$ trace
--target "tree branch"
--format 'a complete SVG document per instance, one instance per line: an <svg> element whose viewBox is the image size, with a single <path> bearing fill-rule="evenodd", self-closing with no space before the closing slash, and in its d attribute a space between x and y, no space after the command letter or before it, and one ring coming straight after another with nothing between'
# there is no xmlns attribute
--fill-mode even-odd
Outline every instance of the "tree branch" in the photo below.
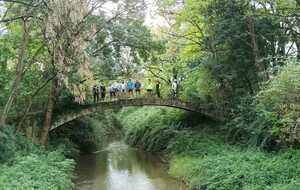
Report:
<svg viewBox="0 0 300 190"><path fill-rule="evenodd" d="M48 83L56 77L56 74L54 75L44 82L40 87L36 89L34 93L30 96L30 98L28 102L29 102L27 106L25 111L24 112L23 116L18 124L17 131L20 131L21 128L30 110L32 106L33 100L38 93L44 88L46 87Z"/></svg>

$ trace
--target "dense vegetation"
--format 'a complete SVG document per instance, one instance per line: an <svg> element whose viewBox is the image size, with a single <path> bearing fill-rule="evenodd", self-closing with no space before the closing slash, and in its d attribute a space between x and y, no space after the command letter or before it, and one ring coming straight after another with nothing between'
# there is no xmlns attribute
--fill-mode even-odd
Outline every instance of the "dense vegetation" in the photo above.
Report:
<svg viewBox="0 0 300 190"><path fill-rule="evenodd" d="M81 152L88 154L94 152L105 143L112 136L117 137L121 135L118 122L114 117L114 114L108 114L102 115L95 115L92 117L87 117L69 123L63 128L61 128L52 133L50 137L50 142L46 150L44 147L23 136L22 134L14 132L15 128L7 126L7 127L0 131L1 140L0 143L0 172L0 189L16 189L29 190L33 188L36 189L66 190L73 189L74 185L73 185L75 162Z"/></svg>
<svg viewBox="0 0 300 190"><path fill-rule="evenodd" d="M74 160L66 158L65 154L68 150L63 147L49 147L49 150L46 150L41 146L34 144L25 137L14 132L12 127L3 129L0 132L1 139L0 144L0 149L1 153L0 160L1 163L0 168L0 189L20 189L24 190L35 189L56 190L67 189L72 189L73 185L72 180L72 173L75 166Z"/></svg>
<svg viewBox="0 0 300 190"><path fill-rule="evenodd" d="M300 188L300 182L298 177L300 173L299 160L300 162L300 152L292 149L278 152L266 152L253 146L249 148L247 144L232 143L232 139L227 138L230 136L227 128L218 124L197 119L191 122L192 117L184 113L168 109L146 108L142 108L138 110L127 110L122 112L120 118L123 122L126 135L126 141L133 146L138 146L154 153L166 153L170 155L170 167L169 171L171 175L185 181L191 189L199 190L206 189L245 189L249 190L272 189L278 189L292 190ZM143 112L143 117L140 116Z"/></svg>
<svg viewBox="0 0 300 190"><path fill-rule="evenodd" d="M74 167L74 159L80 152L92 152L112 134L124 135L128 143L154 153L167 153L170 157L170 173L188 183L192 189L299 189L299 182L300 110L300 33L300 0L167 0L147 2L140 0L0 0L0 178L0 189L54 189L67 190L72 188L72 171ZM107 85L114 80L126 80L130 78L139 79L145 87L148 78L161 81L162 98L170 98L171 79L177 79L179 85L177 98L216 112L214 118L223 119L222 123L209 122L200 116L167 109L124 109L118 113L108 112L74 121L50 133L50 128L56 117L68 110L76 111L80 102L90 103L92 99L92 86L101 83ZM150 9L154 9L155 21L160 23L159 27L149 23Z"/></svg>

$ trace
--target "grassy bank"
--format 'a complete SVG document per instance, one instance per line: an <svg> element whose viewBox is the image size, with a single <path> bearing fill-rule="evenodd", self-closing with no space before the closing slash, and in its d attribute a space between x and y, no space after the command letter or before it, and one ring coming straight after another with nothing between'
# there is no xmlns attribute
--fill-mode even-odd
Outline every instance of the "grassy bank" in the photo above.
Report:
<svg viewBox="0 0 300 190"><path fill-rule="evenodd" d="M14 127L8 126L0 130L0 190L30 190L34 189L47 190L71 190L74 186L73 181L74 177L75 161L80 153L90 153L97 150L97 148L107 141L109 137L116 134L121 130L115 129L118 125L117 121L112 113L95 115L92 117L87 117L71 122L64 126L50 133L49 144L47 148L42 147L23 136L23 135L16 133Z"/></svg>
<svg viewBox="0 0 300 190"><path fill-rule="evenodd" d="M15 134L13 127L8 126L0 131L0 190L30 190L34 189L53 190L70 190L73 186L72 180L75 163L73 159L68 159L65 154L67 151L62 147L64 146L56 147L50 146L47 150L35 144L19 134Z"/></svg>
<svg viewBox="0 0 300 190"><path fill-rule="evenodd" d="M247 144L238 145L232 143L231 139L228 139L228 133L219 126L211 123L205 124L204 120L198 120L180 111L176 111L167 109L149 108L142 108L138 110L129 109L123 110L120 114L120 119L123 123L127 142L132 145L141 147L148 151L156 153L164 152L171 155L170 166L169 172L172 176L185 180L191 189L196 190L264 190L268 189L277 190L296 190L300 189L300 151L290 149L277 152L265 152L255 147L248 146Z"/></svg>

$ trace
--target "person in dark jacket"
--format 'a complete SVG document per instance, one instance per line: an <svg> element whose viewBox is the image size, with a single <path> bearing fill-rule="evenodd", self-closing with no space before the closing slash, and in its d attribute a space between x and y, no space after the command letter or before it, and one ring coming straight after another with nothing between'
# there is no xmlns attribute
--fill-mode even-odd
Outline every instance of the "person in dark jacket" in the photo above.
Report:
<svg viewBox="0 0 300 190"><path fill-rule="evenodd" d="M140 83L137 79L135 83L135 88L136 96L141 95L141 85L142 87L141 83L141 81Z"/></svg>
<svg viewBox="0 0 300 190"><path fill-rule="evenodd" d="M96 84L95 86L94 84L93 89L93 96L94 102L95 104L99 102L99 90Z"/></svg>
<svg viewBox="0 0 300 190"><path fill-rule="evenodd" d="M161 98L160 89L161 85L159 80L157 80L156 85L156 93L158 98Z"/></svg>
<svg viewBox="0 0 300 190"><path fill-rule="evenodd" d="M105 100L106 92L106 88L104 84L102 82L100 85L101 99L103 102Z"/></svg>

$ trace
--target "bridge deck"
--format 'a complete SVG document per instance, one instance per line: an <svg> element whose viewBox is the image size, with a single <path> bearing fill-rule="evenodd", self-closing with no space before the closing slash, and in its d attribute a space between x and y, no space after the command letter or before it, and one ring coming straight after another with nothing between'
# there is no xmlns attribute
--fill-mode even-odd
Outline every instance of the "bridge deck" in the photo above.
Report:
<svg viewBox="0 0 300 190"><path fill-rule="evenodd" d="M190 103L181 101L182 100L174 99L169 99L149 98L136 98L132 99L121 99L101 102L97 104L88 104L79 106L79 110L63 114L59 116L55 119L57 121L54 121L50 130L53 130L60 126L73 120L87 115L92 113L106 111L104 110L110 109L121 108L125 107L152 106L157 106L172 107L189 111L196 112L197 112L202 115L213 118L215 114L211 112L211 108L209 112L209 110L204 108L206 106L196 106Z"/></svg>

